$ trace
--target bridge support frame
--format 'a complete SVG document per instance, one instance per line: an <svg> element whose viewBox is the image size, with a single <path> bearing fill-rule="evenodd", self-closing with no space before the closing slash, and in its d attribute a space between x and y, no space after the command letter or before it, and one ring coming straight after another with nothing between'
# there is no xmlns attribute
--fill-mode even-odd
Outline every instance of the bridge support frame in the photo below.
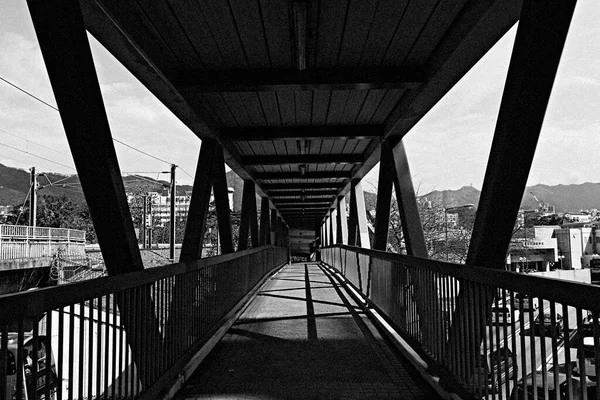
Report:
<svg viewBox="0 0 600 400"><path fill-rule="evenodd" d="M90 212L107 271L112 276L144 269L135 233L118 161L86 32L79 2L71 1L44 1L28 0L28 6L40 47L81 184ZM126 300L118 301L123 324L131 338L133 357L139 370L145 372L139 375L143 386L148 387L152 381L148 360L160 362L162 355L160 344L162 340L158 327L152 298L149 289L140 292L139 302L146 305L138 316L130 312ZM136 327L143 319L148 323L148 329L142 337L136 336Z"/></svg>
<svg viewBox="0 0 600 400"><path fill-rule="evenodd" d="M478 208L466 264L498 269L504 268L505 258L535 152L547 106L575 6L576 1L544 2L525 0L522 6L519 24L512 53ZM450 330L447 351L450 356L460 354L467 359L474 359L478 354L481 341L484 337L487 318L490 314L494 293L491 289L481 295L462 288L457 299L454 322ZM476 328L469 332L472 337L460 339L461 326L465 326L470 298L482 299L484 304L476 304L476 309L482 309L475 316L476 320L470 322ZM467 378L473 373L471 363L465 363Z"/></svg>
<svg viewBox="0 0 600 400"><path fill-rule="evenodd" d="M253 248L258 247L259 240L258 235L258 228L257 213L256 200L255 183L251 180L244 180L242 202L242 206L239 232L238 251L248 249L248 242L249 234L251 237L251 244Z"/></svg>

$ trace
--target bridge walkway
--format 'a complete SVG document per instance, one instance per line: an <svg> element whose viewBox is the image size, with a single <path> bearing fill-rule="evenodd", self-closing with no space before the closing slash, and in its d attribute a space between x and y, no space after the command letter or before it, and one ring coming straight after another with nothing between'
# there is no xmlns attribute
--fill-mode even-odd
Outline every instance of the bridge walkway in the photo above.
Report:
<svg viewBox="0 0 600 400"><path fill-rule="evenodd" d="M241 316L177 394L176 399L435 399L439 397L413 369L409 362L391 350L377 330L339 283L315 262L288 265L271 277Z"/></svg>

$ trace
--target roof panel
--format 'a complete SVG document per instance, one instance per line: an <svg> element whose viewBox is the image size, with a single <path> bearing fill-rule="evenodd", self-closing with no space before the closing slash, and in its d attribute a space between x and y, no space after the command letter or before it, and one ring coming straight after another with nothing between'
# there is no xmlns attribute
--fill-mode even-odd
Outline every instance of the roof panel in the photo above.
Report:
<svg viewBox="0 0 600 400"><path fill-rule="evenodd" d="M280 114L276 94L272 92L259 92L258 95L268 126L281 126L281 121Z"/></svg>
<svg viewBox="0 0 600 400"><path fill-rule="evenodd" d="M215 93L205 93L202 94L206 101L212 108L215 113L219 115L220 119L225 126L230 127L237 127L238 123L231 112L227 104L224 100L221 94Z"/></svg>
<svg viewBox="0 0 600 400"><path fill-rule="evenodd" d="M405 59L412 48L436 6L439 0L421 0L410 2L402 19L400 26L392 40L391 45L385 55L383 63L386 65L402 65Z"/></svg>
<svg viewBox="0 0 600 400"><path fill-rule="evenodd" d="M291 126L296 124L295 103L294 92L290 91L284 91L282 92L278 92L276 93L278 101L280 113L281 113L282 125L287 126Z"/></svg>
<svg viewBox="0 0 600 400"><path fill-rule="evenodd" d="M329 108L331 93L330 91L318 90L313 92L312 125L325 125Z"/></svg>
<svg viewBox="0 0 600 400"><path fill-rule="evenodd" d="M347 19L341 45L341 49L339 57L339 65L345 66L348 65L355 65L359 62L365 46L368 35L373 25L373 21L378 3L377 1L352 1L349 6Z"/></svg>
<svg viewBox="0 0 600 400"><path fill-rule="evenodd" d="M384 97L387 91L386 89L378 89L376 90L370 90L357 117L355 121L356 124L367 124L371 123L372 118Z"/></svg>
<svg viewBox="0 0 600 400"><path fill-rule="evenodd" d="M352 90L349 94L344 110L341 120L341 124L345 124L350 125L354 124L358 117L360 111L367 97L368 91L362 90Z"/></svg>
<svg viewBox="0 0 600 400"><path fill-rule="evenodd" d="M252 123L252 125L257 126L263 126L267 125L265 117L261 103L258 97L256 92L240 92L239 95Z"/></svg>
<svg viewBox="0 0 600 400"><path fill-rule="evenodd" d="M346 21L346 17L348 6L348 0L341 0L337 1L326 1L320 2L317 45L316 66L321 67L333 67L337 65L339 56L342 38Z"/></svg>
<svg viewBox="0 0 600 400"><path fill-rule="evenodd" d="M200 3L211 32L217 43L225 61L227 68L247 68L248 64L242 46L234 19L231 13L227 2L216 0L199 2Z"/></svg>
<svg viewBox="0 0 600 400"><path fill-rule="evenodd" d="M369 66L373 65L377 66L381 65L385 55L406 8L408 4L409 0L380 0L374 17L373 26L369 33L364 50L361 57L360 65L365 66Z"/></svg>
<svg viewBox="0 0 600 400"><path fill-rule="evenodd" d="M151 22L162 37L169 37L168 44L172 51L180 61L182 67L186 69L199 69L204 67L196 50L174 13L172 8L165 2L158 0L153 1L146 1L141 4L145 13Z"/></svg>
<svg viewBox="0 0 600 400"><path fill-rule="evenodd" d="M217 43L213 37L203 13L198 3L194 2L187 2L173 1L169 3L173 10L186 35L201 59L202 65L207 69L215 70L224 68L225 64L220 50Z"/></svg>
<svg viewBox="0 0 600 400"><path fill-rule="evenodd" d="M405 61L405 64L411 66L420 66L425 65L427 59L441 40L446 34L450 26L459 12L463 7L467 0L457 0L453 1L443 1L439 2L433 13Z"/></svg>
<svg viewBox="0 0 600 400"><path fill-rule="evenodd" d="M311 124L312 116L312 103L313 93L310 91L296 91L295 94L296 123L296 124L300 125L307 126Z"/></svg>
<svg viewBox="0 0 600 400"><path fill-rule="evenodd" d="M392 111L404 92L403 90L388 90L378 107L371 121L371 123L379 124L383 123L391 111Z"/></svg>
<svg viewBox="0 0 600 400"><path fill-rule="evenodd" d="M270 60L269 53L267 48L265 32L263 28L263 23L258 0L230 0L229 3L232 10L237 31L243 45L243 49L250 68L266 68L270 67Z"/></svg>
<svg viewBox="0 0 600 400"><path fill-rule="evenodd" d="M331 99L328 112L326 124L329 125L338 125L341 123L344 109L349 96L350 92L349 90L334 90L331 95Z"/></svg>
<svg viewBox="0 0 600 400"><path fill-rule="evenodd" d="M277 1L260 0L260 5L270 59L272 68L293 68L292 47L290 33L289 6L287 2Z"/></svg>
<svg viewBox="0 0 600 400"><path fill-rule="evenodd" d="M253 126L252 122L244 105L239 93L224 92L226 93L222 93L222 97L226 104L228 108L237 122L238 126L244 127Z"/></svg>

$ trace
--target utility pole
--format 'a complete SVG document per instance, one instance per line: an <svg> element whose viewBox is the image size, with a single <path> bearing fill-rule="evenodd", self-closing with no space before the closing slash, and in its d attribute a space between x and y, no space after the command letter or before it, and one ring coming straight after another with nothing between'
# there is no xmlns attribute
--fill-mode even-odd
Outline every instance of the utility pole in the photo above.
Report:
<svg viewBox="0 0 600 400"><path fill-rule="evenodd" d="M152 197L148 196L147 213L146 217L148 222L147 223L148 228L147 232L148 236L148 247L146 247L152 249L152 229L153 231L152 222Z"/></svg>
<svg viewBox="0 0 600 400"><path fill-rule="evenodd" d="M175 259L175 238L176 232L175 209L176 187L175 175L176 165L172 163L170 174L171 172L170 193L171 191L170 202L170 259L173 260Z"/></svg>
<svg viewBox="0 0 600 400"><path fill-rule="evenodd" d="M29 219L29 225L35 228L36 224L36 219L37 215L36 211L37 207L37 200L36 196L37 184L36 180L37 177L35 167L30 168L30 196Z"/></svg>
<svg viewBox="0 0 600 400"><path fill-rule="evenodd" d="M146 249L147 237L147 217L146 219L147 211L147 193L142 196L142 233L141 231L142 237L142 249Z"/></svg>

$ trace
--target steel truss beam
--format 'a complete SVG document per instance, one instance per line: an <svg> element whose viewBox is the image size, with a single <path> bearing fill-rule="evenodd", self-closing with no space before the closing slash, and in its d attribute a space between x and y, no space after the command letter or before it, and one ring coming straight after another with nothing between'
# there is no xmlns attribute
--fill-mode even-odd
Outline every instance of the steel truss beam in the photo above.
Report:
<svg viewBox="0 0 600 400"><path fill-rule="evenodd" d="M319 90L361 90L384 89L400 89L412 87L424 81L424 75L421 69L409 67L363 67L361 68L319 68L300 71L296 69L270 69L210 71L183 71L176 74L171 79L175 86L184 92L196 93L201 92L237 92Z"/></svg>
<svg viewBox="0 0 600 400"><path fill-rule="evenodd" d="M467 264L496 269L504 268L505 258L535 152L548 103L575 6L576 1L541 2L534 0L525 0L522 6L520 18L503 94L491 149L467 257ZM459 354L478 356L481 341L485 336L486 323L491 312L495 290L474 293L468 288L462 288L457 299L455 315L449 334L447 354ZM479 299L473 320L466 321L471 298ZM462 326L474 326L468 332L469 336L461 335ZM467 363L466 377L473 373L472 366Z"/></svg>
<svg viewBox="0 0 600 400"><path fill-rule="evenodd" d="M246 156L241 158L242 164L251 166L254 165L279 165L312 164L356 164L364 162L364 157L359 154L324 154L320 155L273 155L251 156Z"/></svg>
<svg viewBox="0 0 600 400"><path fill-rule="evenodd" d="M382 127L377 125L349 126L315 126L293 127L271 127L249 128L229 128L221 130L222 136L231 141L238 141L305 140L319 139L322 140L330 140L365 139L382 137L383 133Z"/></svg>

